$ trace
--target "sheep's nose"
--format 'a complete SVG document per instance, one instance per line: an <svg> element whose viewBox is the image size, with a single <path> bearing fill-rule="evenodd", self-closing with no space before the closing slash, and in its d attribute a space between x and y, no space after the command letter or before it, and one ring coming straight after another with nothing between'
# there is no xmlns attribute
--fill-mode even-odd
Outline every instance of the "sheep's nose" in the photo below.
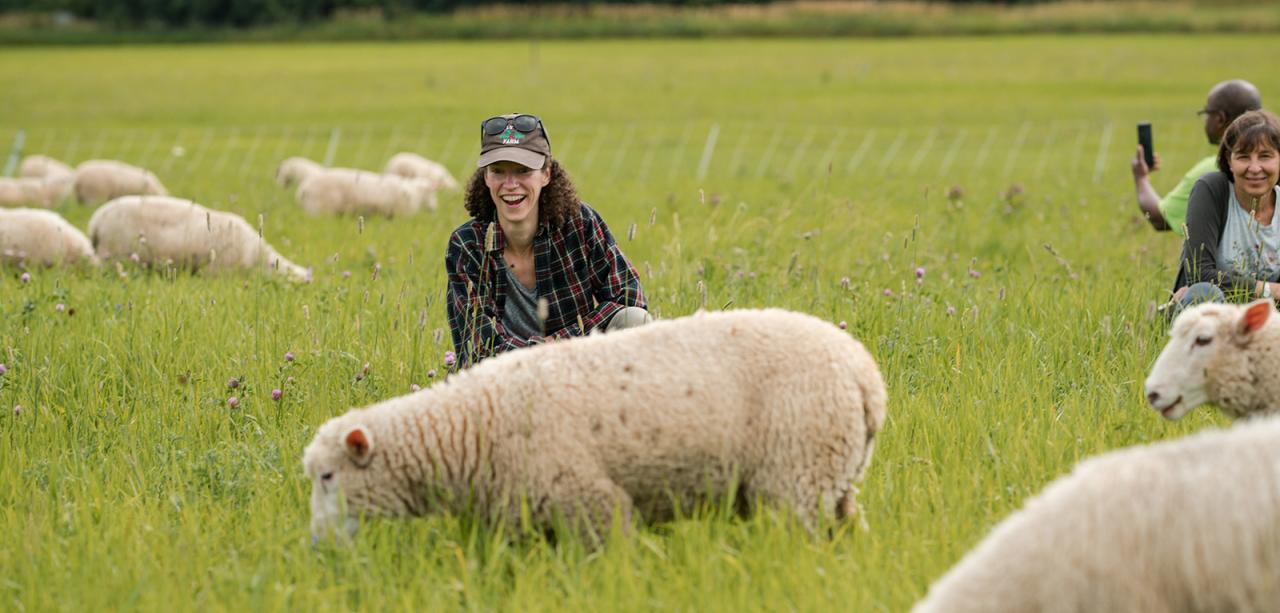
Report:
<svg viewBox="0 0 1280 613"><path fill-rule="evenodd" d="M1155 391L1149 391L1146 395L1146 399L1148 403L1153 406L1158 402L1160 398L1160 394Z"/></svg>

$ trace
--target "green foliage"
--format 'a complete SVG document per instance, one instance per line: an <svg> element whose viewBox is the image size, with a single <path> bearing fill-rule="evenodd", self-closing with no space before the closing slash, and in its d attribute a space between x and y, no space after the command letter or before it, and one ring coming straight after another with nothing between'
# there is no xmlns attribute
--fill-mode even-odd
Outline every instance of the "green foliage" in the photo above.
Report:
<svg viewBox="0 0 1280 613"><path fill-rule="evenodd" d="M1194 114L1210 84L1231 75L1253 79L1264 93L1280 91L1270 60L1270 37L1161 37L778 41L289 45L11 49L1 54L0 145L25 129L26 150L74 162L105 156L149 166L176 194L243 215L286 256L315 270L315 282L300 287L250 272L215 276L111 264L97 271L54 269L0 269L0 531L0 604L14 610L216 609L733 610L903 610L995 523L1082 457L1224 423L1208 409L1169 425L1144 406L1140 385L1164 340L1163 324L1151 311L1171 285L1179 240L1152 232L1137 216L1128 169L1137 121L1152 121L1164 169L1154 180L1163 191L1209 150ZM447 343L442 263L447 233L465 219L458 193L443 195L440 212L398 220L307 217L273 178L276 163L288 154L323 159L333 140L335 165L378 168L396 151L413 150L444 163L462 180L475 165L475 123L489 114L517 109L541 114L584 198L600 211L639 270L656 313L672 318L705 308L779 306L846 323L877 359L889 383L890 416L860 495L871 531L841 525L831 539L809 537L785 518L766 513L743 521L713 505L588 553L580 543L498 533L467 517L369 521L353 548L309 545L308 486L298 461L315 428L328 417L438 380ZM82 229L93 211L67 202L57 209Z"/></svg>

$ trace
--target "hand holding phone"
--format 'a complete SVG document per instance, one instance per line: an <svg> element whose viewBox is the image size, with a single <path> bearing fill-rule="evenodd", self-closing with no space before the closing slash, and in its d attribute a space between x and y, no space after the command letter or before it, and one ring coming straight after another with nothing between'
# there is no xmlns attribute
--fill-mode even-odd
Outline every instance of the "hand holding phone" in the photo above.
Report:
<svg viewBox="0 0 1280 613"><path fill-rule="evenodd" d="M1152 128L1150 123L1144 122L1137 125L1138 137L1138 142L1143 147L1144 159L1149 171L1155 167L1154 150L1152 139Z"/></svg>

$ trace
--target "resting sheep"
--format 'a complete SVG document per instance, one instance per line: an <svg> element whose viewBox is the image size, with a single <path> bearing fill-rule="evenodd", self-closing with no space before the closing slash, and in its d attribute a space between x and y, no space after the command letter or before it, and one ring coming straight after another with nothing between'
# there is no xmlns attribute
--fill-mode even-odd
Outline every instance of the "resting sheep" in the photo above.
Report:
<svg viewBox="0 0 1280 613"><path fill-rule="evenodd" d="M219 270L242 267L249 268L257 267L283 274L296 281L306 281L310 272L280 256L243 217L231 213L211 210L188 200L161 196L127 196L110 201L95 211L89 222L89 234L99 257L103 259L137 256L142 263L154 264L172 261L175 265L193 269Z"/></svg>
<svg viewBox="0 0 1280 613"><path fill-rule="evenodd" d="M1170 332L1170 340L1155 362L1145 384L1146 398L1151 407L1168 420L1177 420L1198 406L1211 401L1233 420L1280 413L1280 321L1270 300L1259 300L1244 306L1214 303L1200 305L1182 312L1174 322Z"/></svg>
<svg viewBox="0 0 1280 613"><path fill-rule="evenodd" d="M278 166L276 173L276 182L282 186L289 187L295 185L315 173L325 170L324 166L307 158L294 156L286 159Z"/></svg>
<svg viewBox="0 0 1280 613"><path fill-rule="evenodd" d="M887 397L879 369L861 344L831 324L810 316L781 310L745 310L700 314L615 332L534 346L490 358L427 389L348 412L321 425L303 457L306 473L312 481L312 535L354 536L358 515L403 516L470 509L518 529L524 500L530 521L545 529L559 516L590 538L604 534L615 511L626 528L633 510L646 520L668 519L677 510L736 491L739 502L784 505L812 530L819 517L846 518L857 514L856 488L870 460L875 436L884 424Z"/></svg>
<svg viewBox="0 0 1280 613"><path fill-rule="evenodd" d="M46 177L34 177L0 178L0 206L11 206L36 205L48 208L56 205L69 195L72 185L73 175L54 175Z"/></svg>
<svg viewBox="0 0 1280 613"><path fill-rule="evenodd" d="M391 157L384 170L385 173L410 178L419 178L431 180L437 189L457 190L460 186L458 182L451 174L446 167L439 163L425 158L415 153L401 152Z"/></svg>
<svg viewBox="0 0 1280 613"><path fill-rule="evenodd" d="M0 209L0 260L11 263L23 262L47 265L84 263L97 264L93 249L87 237L58 214L48 210L19 208L15 209Z"/></svg>
<svg viewBox="0 0 1280 613"><path fill-rule="evenodd" d="M425 205L433 212L437 206L434 187L428 179L410 179L360 170L336 168L312 173L300 183L296 193L297 200L308 214L351 214L401 216L414 214Z"/></svg>
<svg viewBox="0 0 1280 613"><path fill-rule="evenodd" d="M958 613L1032 611L1047 613L1157 611L1161 612L1274 611L1280 602L1280 420L1271 418L1221 431L1206 431L1181 439L1112 452L1080 463L1071 474L1055 481L1006 519L931 588L927 596L912 610L916 613Z"/></svg>
<svg viewBox="0 0 1280 613"><path fill-rule="evenodd" d="M57 177L64 177L74 174L74 168L58 160L44 155L35 154L26 156L21 163L19 169L19 176L36 178Z"/></svg>
<svg viewBox="0 0 1280 613"><path fill-rule="evenodd" d="M132 195L151 195L168 196L168 191L150 171L115 160L90 160L80 164L75 170L74 191L80 203L95 205L121 196Z"/></svg>

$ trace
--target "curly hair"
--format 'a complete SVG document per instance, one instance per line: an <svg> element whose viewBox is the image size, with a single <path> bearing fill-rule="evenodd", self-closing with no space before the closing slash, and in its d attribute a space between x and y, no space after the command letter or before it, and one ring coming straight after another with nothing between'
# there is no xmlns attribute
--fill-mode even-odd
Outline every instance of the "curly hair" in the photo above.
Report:
<svg viewBox="0 0 1280 613"><path fill-rule="evenodd" d="M547 223L554 227L562 224L580 214L580 201L575 187L567 172L556 159L548 157L550 172L550 181L541 191L538 202L539 224ZM485 181L485 167L477 169L468 182L465 190L464 205L468 213L479 222L486 223L496 219L496 206Z"/></svg>
<svg viewBox="0 0 1280 613"><path fill-rule="evenodd" d="M1231 155L1237 152L1251 152L1259 146L1267 145L1280 151L1280 122L1274 114L1263 110L1247 111L1232 122L1225 131L1221 140L1217 160L1217 166L1227 177L1229 181L1234 182L1234 177L1230 167Z"/></svg>

